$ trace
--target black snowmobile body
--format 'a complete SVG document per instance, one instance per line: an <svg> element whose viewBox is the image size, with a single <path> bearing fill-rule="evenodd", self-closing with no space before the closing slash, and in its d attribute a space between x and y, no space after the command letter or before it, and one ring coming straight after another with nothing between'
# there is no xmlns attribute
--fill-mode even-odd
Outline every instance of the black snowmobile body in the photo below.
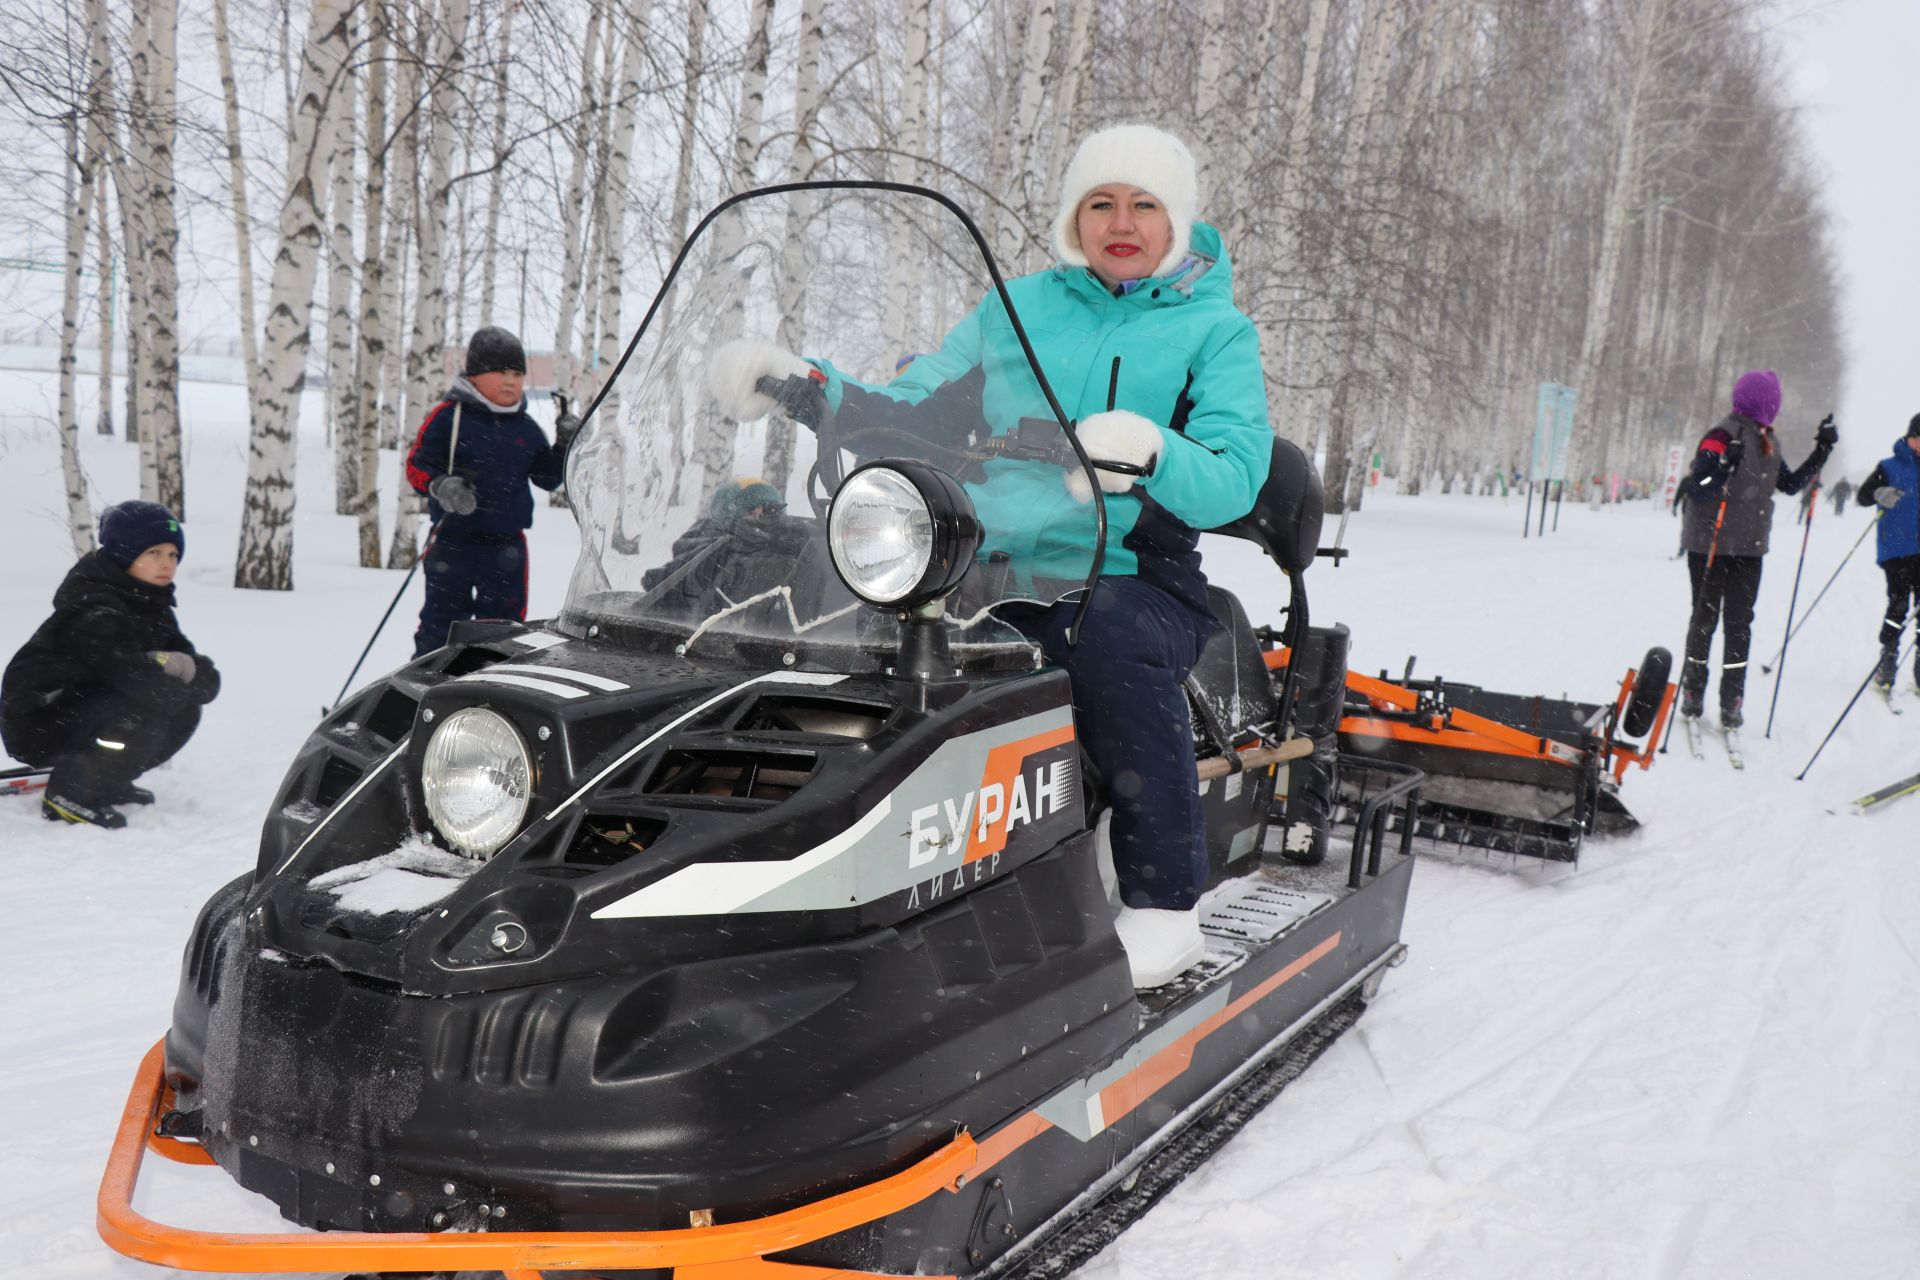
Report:
<svg viewBox="0 0 1920 1280"><path fill-rule="evenodd" d="M1205 962L1166 987L1136 994L1114 927L1095 837L1102 799L1082 765L1067 679L1014 634L867 609L847 628L740 629L710 647L694 627L609 599L543 624L462 624L445 647L360 691L321 722L293 764L265 823L256 868L216 893L196 922L152 1098L133 1101L110 1181L129 1198L149 1112L158 1150L177 1156L184 1140L303 1226L344 1233L341 1252L265 1245L244 1256L251 1269L587 1271L600 1276L989 1275L1081 1257L1122 1225L1087 1209L1131 1192L1155 1159L1191 1159L1202 1113L1246 1115L1352 1020L1395 962L1413 859L1374 835L1311 867L1283 859L1268 832L1293 677L1275 671L1237 599L1214 591L1219 626L1190 682L1211 869ZM484 713L516 735L529 766L526 815L498 851L474 857L441 829L424 786L437 734L459 715ZM1319 482L1298 450L1281 441L1257 510L1227 532L1260 541L1292 582L1289 628L1305 626L1304 581L1320 528ZM710 550L684 589L733 602L781 593L790 614L822 543L793 517L792 557ZM162 1235L103 1189L102 1232L123 1251L184 1266L232 1265L236 1237ZM1105 1234L1061 1245L1095 1218Z"/></svg>

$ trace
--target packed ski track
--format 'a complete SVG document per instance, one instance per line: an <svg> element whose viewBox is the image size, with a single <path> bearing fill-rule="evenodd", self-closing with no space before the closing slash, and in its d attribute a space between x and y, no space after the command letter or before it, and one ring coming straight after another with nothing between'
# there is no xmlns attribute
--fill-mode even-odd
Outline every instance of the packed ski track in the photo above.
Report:
<svg viewBox="0 0 1920 1280"><path fill-rule="evenodd" d="M1715 744L1696 762L1679 741L1622 792L1642 831L1588 844L1577 868L1502 857L1420 863L1403 935L1411 953L1362 1020L1246 1129L1080 1274L1094 1280L1164 1277L1672 1277L1920 1275L1920 1163L1910 1139L1920 1118L1919 798L1853 813L1851 800L1920 768L1919 722L1863 697L1804 783L1793 780L1870 668L1883 591L1867 545L1854 558L1790 649L1775 731L1763 737L1772 679L1754 673L1739 773ZM246 454L240 388L188 388L188 552L179 583L183 630L221 665L226 689L181 757L146 779L160 800L118 833L45 824L34 797L0 797L13 971L1 997L17 1111L0 1142L0 1241L13 1273L42 1279L162 1274L112 1254L94 1235L94 1191L136 1062L167 1026L182 947L204 898L252 864L259 824L286 765L399 585L399 574L353 568L351 520L332 515L330 460L313 431L303 439L295 593L235 592L229 585ZM1309 573L1313 620L1350 626L1357 669L1442 676L1502 689L1602 701L1653 643L1678 650L1688 598L1675 521L1652 504L1562 510L1557 533L1523 539L1520 498L1377 494L1346 528L1351 560ZM0 436L0 526L10 553L0 584L0 650L25 641L69 563L55 441L49 425ZM137 1208L185 1226L284 1230L274 1209L217 1175L153 1160ZM1284 587L1252 545L1209 539L1208 573L1241 595L1254 621L1277 621ZM533 616L558 607L575 550L569 514L540 504L533 536ZM1755 625L1756 663L1779 647L1799 537L1782 501ZM1832 570L1868 516L1818 514L1801 604ZM82 453L97 496L135 493L133 447L87 435ZM364 678L405 660L419 596L416 581L369 659ZM28 407L51 397L46 375L0 374L0 395ZM1899 696L1916 708L1909 667Z"/></svg>

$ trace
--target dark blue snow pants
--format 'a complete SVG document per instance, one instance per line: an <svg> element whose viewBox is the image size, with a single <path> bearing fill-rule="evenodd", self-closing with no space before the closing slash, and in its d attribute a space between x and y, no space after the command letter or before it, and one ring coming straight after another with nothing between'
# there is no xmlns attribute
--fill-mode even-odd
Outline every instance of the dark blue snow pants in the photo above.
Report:
<svg viewBox="0 0 1920 1280"><path fill-rule="evenodd" d="M475 618L525 620L528 584L528 558L524 533L502 537L455 539L436 536L427 556L425 598L415 639L415 658L444 645L452 622Z"/></svg>
<svg viewBox="0 0 1920 1280"><path fill-rule="evenodd" d="M1182 682L1196 662L1214 623L1157 587L1131 576L1100 580L1078 644L1069 649L1065 638L1076 608L1070 603L1056 604L1046 613L1039 636L1047 660L1066 669L1071 682L1079 741L1104 782L1111 811L1111 839L1121 900L1130 907L1185 910L1196 904L1208 873L1189 709Z"/></svg>

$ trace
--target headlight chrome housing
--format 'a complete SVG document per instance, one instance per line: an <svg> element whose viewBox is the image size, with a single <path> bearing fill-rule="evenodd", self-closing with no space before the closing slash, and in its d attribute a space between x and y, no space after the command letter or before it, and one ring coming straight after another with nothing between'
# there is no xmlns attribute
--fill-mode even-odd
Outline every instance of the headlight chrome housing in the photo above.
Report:
<svg viewBox="0 0 1920 1280"><path fill-rule="evenodd" d="M467 707L446 716L430 737L421 768L422 788L430 820L455 851L470 857L486 859L508 843L519 831L530 806L533 787L532 760L522 736L508 719L485 707Z"/></svg>
<svg viewBox="0 0 1920 1280"><path fill-rule="evenodd" d="M958 482L941 470L914 460L883 460L863 466L848 476L835 494L828 513L828 544L835 570L851 592L873 605L910 608L941 598L953 590L970 568L981 537L981 528L971 502Z"/></svg>

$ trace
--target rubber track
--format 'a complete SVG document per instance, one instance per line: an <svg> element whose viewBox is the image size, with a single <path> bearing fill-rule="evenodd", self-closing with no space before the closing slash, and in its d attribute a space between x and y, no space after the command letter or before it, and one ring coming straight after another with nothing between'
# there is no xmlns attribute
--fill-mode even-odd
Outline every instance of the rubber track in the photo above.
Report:
<svg viewBox="0 0 1920 1280"><path fill-rule="evenodd" d="M1282 1051L1255 1070L1148 1159L1128 1184L1117 1185L1101 1200L1077 1214L1045 1241L1022 1252L1006 1271L986 1270L996 1280L1055 1280L1068 1275L1099 1254L1203 1162L1207 1160L1358 1020L1366 1005L1357 990L1302 1031Z"/></svg>

